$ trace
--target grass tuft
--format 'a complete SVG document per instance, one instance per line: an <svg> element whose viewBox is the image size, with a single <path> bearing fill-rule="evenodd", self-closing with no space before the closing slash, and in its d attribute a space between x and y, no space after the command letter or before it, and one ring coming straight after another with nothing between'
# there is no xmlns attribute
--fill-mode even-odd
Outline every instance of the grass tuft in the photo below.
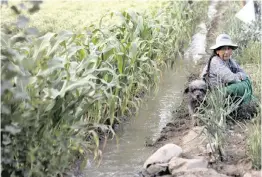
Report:
<svg viewBox="0 0 262 177"><path fill-rule="evenodd" d="M253 168L259 170L261 169L261 114L260 112L254 120L253 123L249 126L248 131L247 141L248 145L248 154L252 161Z"/></svg>

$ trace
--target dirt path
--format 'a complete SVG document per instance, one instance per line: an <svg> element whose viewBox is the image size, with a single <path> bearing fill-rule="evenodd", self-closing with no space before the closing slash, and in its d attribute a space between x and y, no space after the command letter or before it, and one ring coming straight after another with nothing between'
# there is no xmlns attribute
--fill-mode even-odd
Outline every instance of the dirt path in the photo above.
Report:
<svg viewBox="0 0 262 177"><path fill-rule="evenodd" d="M206 147L207 141L201 134L203 127L192 127L190 124L190 119L187 108L186 96L182 101L180 106L175 110L173 112L173 120L169 123L163 128L160 137L154 143L149 145L158 148L168 143L174 143L181 147L184 151L184 156L191 157L197 157L201 156L209 160L210 157L206 154ZM244 176L245 172L249 171L251 168L251 162L248 158L246 154L247 147L246 143L247 129L248 121L246 122L240 122L240 124L234 124L230 125L227 134L226 147L225 147L227 156L226 160L222 162L220 161L216 161L209 164L209 167L213 168L220 173L230 176L240 177ZM219 29L223 28L223 22L227 17L224 15L226 10L229 10L230 6L228 6L227 2L220 1L216 7L217 12L215 17L211 24L211 27L208 31L207 36L207 53L211 53L208 49L215 42L216 36L220 33ZM199 72L204 66L209 56L207 56L199 61L197 65L197 70L192 72L188 79L188 82L199 77Z"/></svg>

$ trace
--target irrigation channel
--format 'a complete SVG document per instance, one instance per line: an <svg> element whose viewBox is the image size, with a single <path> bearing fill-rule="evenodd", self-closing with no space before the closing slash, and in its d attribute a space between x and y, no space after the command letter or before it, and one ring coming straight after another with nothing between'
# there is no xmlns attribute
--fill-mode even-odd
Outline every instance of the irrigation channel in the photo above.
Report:
<svg viewBox="0 0 262 177"><path fill-rule="evenodd" d="M103 157L100 166L96 167L91 161L89 163L81 176L86 177L139 177L138 173L146 159L153 153L153 149L145 146L146 139L154 140L159 136L162 129L172 118L172 111L180 104L183 94L184 85L191 70L197 60L201 58L201 55L205 55L206 39L207 31L205 23L203 22L198 25L198 30L192 39L192 43L186 52L183 60L178 61L173 69L169 69L163 72L162 75L159 86L159 92L155 95L150 95L141 107L137 116L132 118L126 122L117 135L120 138L117 145L115 140L109 140L103 152ZM214 18L214 16L217 12L215 8L217 1L211 1L208 12L208 17L211 22Z"/></svg>
<svg viewBox="0 0 262 177"><path fill-rule="evenodd" d="M188 72L186 68L188 68L186 62L177 62L174 69L169 69L162 73L162 77L158 93L154 95L153 94L149 96L141 107L137 116L132 118L124 124L123 128L118 133L119 141L117 145L115 140L109 140L103 152L102 162L98 168L94 167L94 165L89 164L82 176L89 177L131 177L138 176L138 170L142 168L144 161L152 154L152 148L144 146L147 138L154 140L157 138L162 128L170 121L174 107L178 106L182 97L184 85L186 81L186 77Z"/></svg>

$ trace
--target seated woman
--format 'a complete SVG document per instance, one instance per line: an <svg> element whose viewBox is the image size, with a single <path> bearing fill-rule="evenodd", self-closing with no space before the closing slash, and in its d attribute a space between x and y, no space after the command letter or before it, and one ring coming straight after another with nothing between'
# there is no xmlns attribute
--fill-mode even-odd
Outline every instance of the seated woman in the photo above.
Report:
<svg viewBox="0 0 262 177"><path fill-rule="evenodd" d="M213 52L207 64L203 70L201 74L202 79L204 79L208 85L211 90L215 88L222 87L225 91L227 97L229 95L235 98L242 99L242 103L247 103L251 100L252 96L252 88L251 83L247 75L241 67L237 64L235 60L232 59L232 51L238 48L237 44L232 43L230 36L226 34L220 34L216 39L216 44L210 48Z"/></svg>

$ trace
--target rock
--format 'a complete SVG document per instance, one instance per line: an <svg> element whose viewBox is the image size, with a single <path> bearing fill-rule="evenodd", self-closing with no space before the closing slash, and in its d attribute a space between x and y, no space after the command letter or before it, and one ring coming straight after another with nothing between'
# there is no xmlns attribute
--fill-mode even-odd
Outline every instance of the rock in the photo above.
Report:
<svg viewBox="0 0 262 177"><path fill-rule="evenodd" d="M194 169L186 171L180 172L175 175L177 177L229 177L227 176L226 175L217 173L215 170L206 168L197 168L195 169Z"/></svg>
<svg viewBox="0 0 262 177"><path fill-rule="evenodd" d="M183 147L182 145L183 151L184 153L188 153L197 155L198 154L203 154L207 151L206 150L205 144L207 144L206 139L207 139L205 135L204 134L204 126L199 127L198 125L197 127L195 127L187 133L187 135L183 137L182 141Z"/></svg>
<svg viewBox="0 0 262 177"><path fill-rule="evenodd" d="M182 171L186 171L197 168L197 169L202 168L207 168L208 164L208 162L204 159L203 158L199 159L186 159L178 157L175 157L170 160L168 168L169 168L169 172L173 175L175 175L180 172Z"/></svg>
<svg viewBox="0 0 262 177"><path fill-rule="evenodd" d="M174 157L177 157L181 155L182 153L182 148L174 144L166 144L160 148L152 155L147 159L143 166L143 167L148 173L153 174L157 174L163 171L167 171L166 170L168 166L168 162Z"/></svg>
<svg viewBox="0 0 262 177"><path fill-rule="evenodd" d="M242 177L251 177L253 176L249 173L247 173Z"/></svg>
<svg viewBox="0 0 262 177"><path fill-rule="evenodd" d="M157 164L152 164L149 166L148 167L146 170L148 174L149 173L150 175L154 174L152 175L157 175L161 173L167 173L168 169L168 163L155 163Z"/></svg>
<svg viewBox="0 0 262 177"><path fill-rule="evenodd" d="M262 171L261 170L259 171L253 171L251 172L252 176L253 177L261 177L262 175Z"/></svg>
<svg viewBox="0 0 262 177"><path fill-rule="evenodd" d="M261 171L252 171L245 173L243 177L261 177L262 175Z"/></svg>
<svg viewBox="0 0 262 177"><path fill-rule="evenodd" d="M153 175L151 175L144 169L138 173L138 177L151 177Z"/></svg>

